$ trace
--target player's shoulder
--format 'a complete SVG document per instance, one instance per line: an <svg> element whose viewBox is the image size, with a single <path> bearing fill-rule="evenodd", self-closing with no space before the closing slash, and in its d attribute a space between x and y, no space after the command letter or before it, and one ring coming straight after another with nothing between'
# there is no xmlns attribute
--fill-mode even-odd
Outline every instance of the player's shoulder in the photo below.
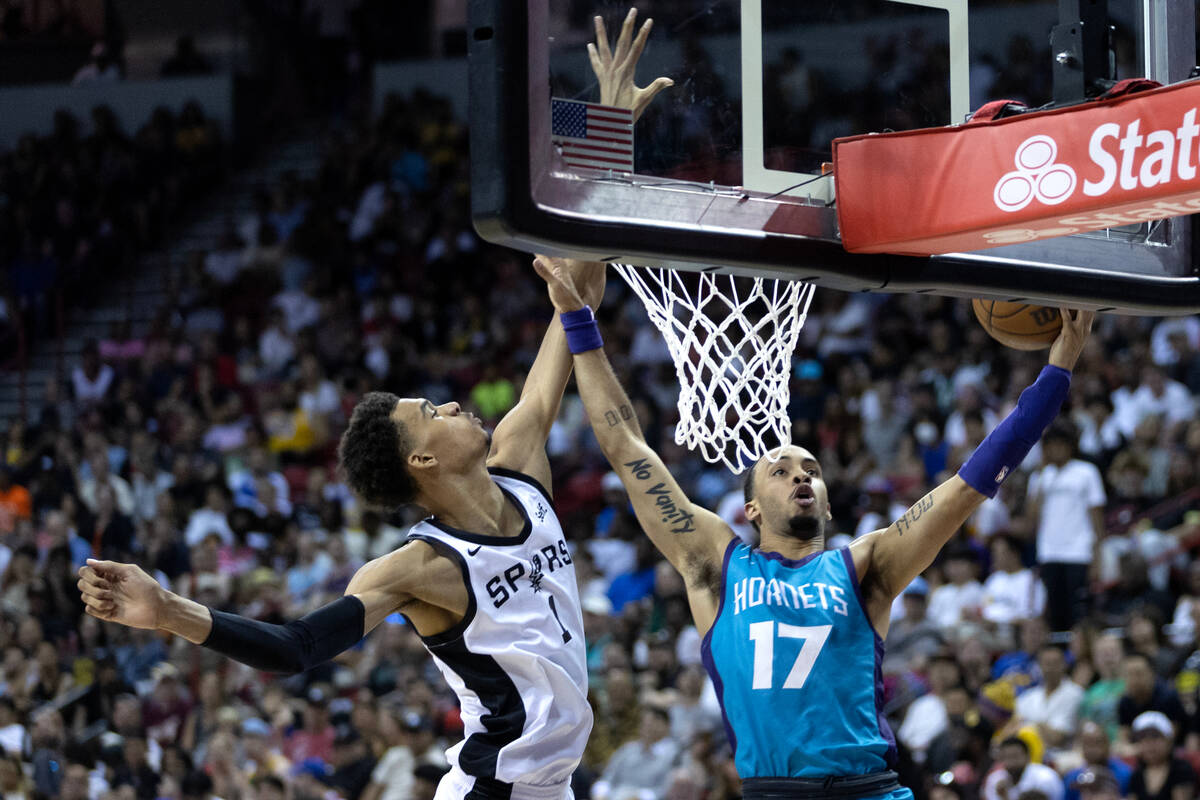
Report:
<svg viewBox="0 0 1200 800"><path fill-rule="evenodd" d="M502 466L489 460L487 469L494 482L511 489L515 488L533 490L553 506L553 498L547 486L536 477L527 473Z"/></svg>
<svg viewBox="0 0 1200 800"><path fill-rule="evenodd" d="M427 584L447 580L461 579L461 570L448 556L438 550L431 542L421 539L411 538L391 552L367 562L356 572L347 588L347 594L374 589L388 589L411 592L420 584Z"/></svg>
<svg viewBox="0 0 1200 800"><path fill-rule="evenodd" d="M848 546L857 566L860 557L869 559L874 553L875 548L881 538L886 532L887 528L881 528L862 535L854 539Z"/></svg>
<svg viewBox="0 0 1200 800"><path fill-rule="evenodd" d="M862 535L853 540L848 546L855 572L855 577L861 585L871 574L877 545L887 529L878 529Z"/></svg>

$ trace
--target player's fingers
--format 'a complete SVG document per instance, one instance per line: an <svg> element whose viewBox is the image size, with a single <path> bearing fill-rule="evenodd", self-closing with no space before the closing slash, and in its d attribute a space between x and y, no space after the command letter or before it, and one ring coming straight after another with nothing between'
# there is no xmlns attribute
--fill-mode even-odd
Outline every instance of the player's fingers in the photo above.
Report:
<svg viewBox="0 0 1200 800"><path fill-rule="evenodd" d="M674 85L673 79L664 77L660 77L641 90L642 94L639 99L643 100L644 104L648 104L658 93Z"/></svg>
<svg viewBox="0 0 1200 800"><path fill-rule="evenodd" d="M535 270L539 276L548 283L552 283L555 279L553 272L553 266L549 263L541 256L536 256L533 262Z"/></svg>
<svg viewBox="0 0 1200 800"><path fill-rule="evenodd" d="M77 587L82 594L93 596L102 597L112 597L112 592L108 587L100 585L96 583L87 581L81 579L77 584Z"/></svg>
<svg viewBox="0 0 1200 800"><path fill-rule="evenodd" d="M606 64L610 62L612 58L612 54L608 42L606 28L602 17L598 15L594 17L594 23L596 34L596 48L602 64Z"/></svg>
<svg viewBox="0 0 1200 800"><path fill-rule="evenodd" d="M634 41L626 60L630 66L636 65L644 49L653 24L653 19L647 19L641 27Z"/></svg>
<svg viewBox="0 0 1200 800"><path fill-rule="evenodd" d="M602 73L604 68L599 54L595 45L590 42L587 46L587 51L592 68L598 79L602 77Z"/></svg>
<svg viewBox="0 0 1200 800"><path fill-rule="evenodd" d="M84 598L85 610L89 613L100 618L108 618L114 615L115 609L115 604L105 601L100 601L93 598Z"/></svg>
<svg viewBox="0 0 1200 800"><path fill-rule="evenodd" d="M111 587L93 582L81 580L77 584L78 590L82 593L87 593L95 595L102 593L111 594Z"/></svg>
<svg viewBox="0 0 1200 800"><path fill-rule="evenodd" d="M631 8L622 24L621 31L613 58L617 64L621 64L629 53L633 37L633 31L636 20L637 12L636 8Z"/></svg>
<svg viewBox="0 0 1200 800"><path fill-rule="evenodd" d="M128 568L128 565L110 561L89 558L86 562L88 566L92 567L95 572L102 577L107 578L111 578L117 576Z"/></svg>

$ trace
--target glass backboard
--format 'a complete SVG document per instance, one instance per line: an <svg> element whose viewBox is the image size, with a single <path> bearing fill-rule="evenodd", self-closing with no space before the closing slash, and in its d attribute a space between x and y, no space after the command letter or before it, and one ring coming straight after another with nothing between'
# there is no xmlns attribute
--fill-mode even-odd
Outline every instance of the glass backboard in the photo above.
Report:
<svg viewBox="0 0 1200 800"><path fill-rule="evenodd" d="M830 167L834 137L958 124L989 99L1012 98L1038 108L1055 96L1050 34L1068 3L1010 0L650 0L636 4L640 19L654 18L653 31L637 70L639 86L666 75L675 85L657 97L634 127L632 170L568 164L551 131L551 99L594 103L600 98L585 46L596 38L592 18L602 16L614 44L629 3L474 0L471 7L473 201L477 228L489 239L519 247L636 263L804 279L843 290L919 291L1073 304L1138 313L1180 313L1200 311L1200 285L1193 258L1191 218L1182 217L1042 241L928 258L851 255L841 248ZM1194 0L1109 0L1111 75L1116 78L1147 77L1166 83L1187 79L1196 59Z"/></svg>

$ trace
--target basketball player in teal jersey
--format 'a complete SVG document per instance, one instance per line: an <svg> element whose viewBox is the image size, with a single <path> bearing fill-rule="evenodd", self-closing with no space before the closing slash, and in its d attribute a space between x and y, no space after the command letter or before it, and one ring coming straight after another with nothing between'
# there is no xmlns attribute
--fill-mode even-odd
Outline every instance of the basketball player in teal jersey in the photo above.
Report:
<svg viewBox="0 0 1200 800"><path fill-rule="evenodd" d="M744 545L718 516L690 502L642 435L631 404L608 364L593 315L583 304L560 263L538 258L534 265L547 283L573 353L579 390L602 450L625 484L641 526L684 579L694 620L703 637L703 656L720 700L746 798L913 798L892 770L896 744L882 713L880 670L892 601L935 557L955 531L1025 456L1058 411L1069 389L1070 374L1091 328L1093 313L1063 311L1064 325L1041 375L1022 395L1015 410L990 434L956 475L929 493L888 528L864 535L842 550L825 551L825 523L832 518L819 462L807 449L789 445L760 460L747 475L745 512L762 536L757 549Z"/></svg>

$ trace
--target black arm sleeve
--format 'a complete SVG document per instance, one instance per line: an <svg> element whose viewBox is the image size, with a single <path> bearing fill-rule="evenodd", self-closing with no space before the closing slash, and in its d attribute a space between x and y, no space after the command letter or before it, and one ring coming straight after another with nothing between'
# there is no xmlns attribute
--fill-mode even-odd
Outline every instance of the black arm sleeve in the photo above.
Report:
<svg viewBox="0 0 1200 800"><path fill-rule="evenodd" d="M357 597L345 596L285 625L276 625L211 609L212 629L203 646L260 670L290 674L300 673L328 660L355 645L364 636L365 608Z"/></svg>

